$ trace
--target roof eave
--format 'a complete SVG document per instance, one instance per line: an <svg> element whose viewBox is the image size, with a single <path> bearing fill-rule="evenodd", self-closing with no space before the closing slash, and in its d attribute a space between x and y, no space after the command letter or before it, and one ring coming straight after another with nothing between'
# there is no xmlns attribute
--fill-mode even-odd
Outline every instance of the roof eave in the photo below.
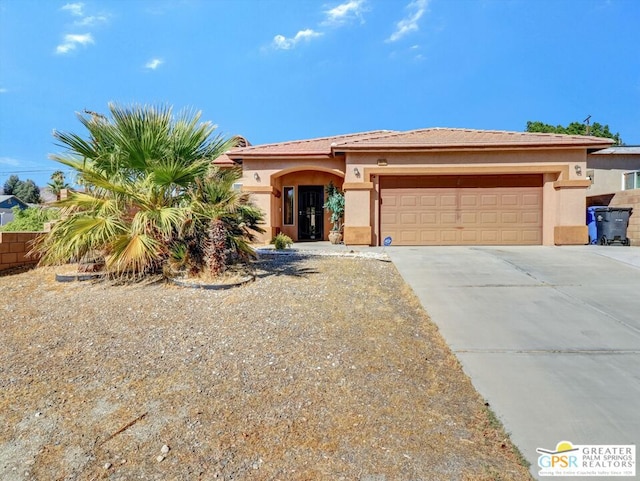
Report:
<svg viewBox="0 0 640 481"><path fill-rule="evenodd" d="M331 153L303 152L261 153L250 153L229 153L227 154L229 158L235 161L240 161L248 159L254 160L267 159L292 159L301 158L310 159L327 160L333 157Z"/></svg>
<svg viewBox="0 0 640 481"><path fill-rule="evenodd" d="M412 146L404 145L383 145L341 146L333 148L334 154L353 152L427 152L450 151L498 150L542 150L575 149L606 148L611 144L595 144L591 143L579 144L566 144L560 143L558 144L484 144L480 145L472 144L442 145L416 145Z"/></svg>

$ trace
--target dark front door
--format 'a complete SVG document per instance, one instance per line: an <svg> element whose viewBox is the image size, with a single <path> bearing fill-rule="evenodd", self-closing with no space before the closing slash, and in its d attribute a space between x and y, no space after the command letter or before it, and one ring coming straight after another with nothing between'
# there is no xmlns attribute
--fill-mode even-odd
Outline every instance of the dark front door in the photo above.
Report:
<svg viewBox="0 0 640 481"><path fill-rule="evenodd" d="M323 224L324 214L323 210L324 200L324 186L299 186L298 191L299 204L298 209L299 214L298 219L298 240L323 240Z"/></svg>

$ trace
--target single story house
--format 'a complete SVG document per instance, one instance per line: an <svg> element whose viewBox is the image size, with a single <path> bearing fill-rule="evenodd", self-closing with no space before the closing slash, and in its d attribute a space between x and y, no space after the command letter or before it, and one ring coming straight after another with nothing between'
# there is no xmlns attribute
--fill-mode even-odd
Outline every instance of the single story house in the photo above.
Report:
<svg viewBox="0 0 640 481"><path fill-rule="evenodd" d="M251 193L257 205L265 212L266 232L260 241L267 242L280 231L297 241L327 240L330 228L329 215L323 208L326 185L332 182L345 192L344 242L348 245L383 245L385 238L391 238L392 245L552 245L589 243L585 217L586 191L592 185L586 174L588 153L612 146L613 140L587 136L445 128L429 128L409 131L375 131L253 146L248 144L232 150L216 162L221 165L241 165L243 171L242 190Z"/></svg>
<svg viewBox="0 0 640 481"><path fill-rule="evenodd" d="M614 146L587 154L587 175L593 184L587 189L587 206L631 207L633 212L629 220L627 231L627 236L631 241L631 245L640 245L640 146Z"/></svg>
<svg viewBox="0 0 640 481"><path fill-rule="evenodd" d="M10 222L14 219L13 208L18 207L23 210L28 208L29 206L24 202L15 196L13 195L0 195L0 226L5 225Z"/></svg>
<svg viewBox="0 0 640 481"><path fill-rule="evenodd" d="M619 192L640 189L640 146L614 146L589 153L587 157L587 175L593 184L587 189L587 205L608 205L615 194Z"/></svg>

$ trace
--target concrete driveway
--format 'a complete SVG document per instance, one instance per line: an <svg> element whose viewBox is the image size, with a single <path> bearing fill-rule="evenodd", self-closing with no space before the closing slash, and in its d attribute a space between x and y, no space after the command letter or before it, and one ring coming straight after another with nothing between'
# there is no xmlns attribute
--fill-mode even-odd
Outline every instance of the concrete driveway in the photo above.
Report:
<svg viewBox="0 0 640 481"><path fill-rule="evenodd" d="M555 449L558 442L566 440L576 444L636 444L636 453L640 444L640 248L595 246L569 247L393 247L386 250L403 277L410 285L458 358L478 391L490 404L523 454L532 463L531 471L537 478L537 448Z"/></svg>

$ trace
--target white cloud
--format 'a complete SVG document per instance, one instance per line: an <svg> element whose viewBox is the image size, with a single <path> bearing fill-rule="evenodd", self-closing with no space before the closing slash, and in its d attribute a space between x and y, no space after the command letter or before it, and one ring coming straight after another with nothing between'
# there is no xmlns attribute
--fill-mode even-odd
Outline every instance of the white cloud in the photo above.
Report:
<svg viewBox="0 0 640 481"><path fill-rule="evenodd" d="M367 0L343 0L343 3L324 11L326 18L318 25L321 27L340 27L354 20L359 19L361 23L364 23L363 14L367 10L366 6ZM288 37L279 34L274 36L270 47L281 50L290 50L296 47L298 43L322 36L324 32L308 28L298 31L294 37Z"/></svg>
<svg viewBox="0 0 640 481"><path fill-rule="evenodd" d="M163 59L157 58L153 58L146 63L144 67L148 69L154 70L157 69L160 65L164 63Z"/></svg>
<svg viewBox="0 0 640 481"><path fill-rule="evenodd" d="M107 23L109 18L105 15L97 15L95 16L88 16L84 17L80 20L74 22L74 25L79 26L87 26L85 27L94 26L103 23Z"/></svg>
<svg viewBox="0 0 640 481"><path fill-rule="evenodd" d="M330 25L334 26L341 25L351 20L358 19L362 22L362 14L365 10L365 0L350 0L326 11L327 18L323 23L323 25Z"/></svg>
<svg viewBox="0 0 640 481"><path fill-rule="evenodd" d="M294 38L294 41L297 42L300 40L306 39L310 39L312 38L321 36L323 34L310 29L304 29L306 30L299 31Z"/></svg>
<svg viewBox="0 0 640 481"><path fill-rule="evenodd" d="M6 88L0 88L0 94L7 93L8 91L8 89Z"/></svg>
<svg viewBox="0 0 640 481"><path fill-rule="evenodd" d="M400 39L410 33L419 30L418 22L427 10L428 0L415 0L408 4L406 8L412 12L409 15L396 23L396 29L387 40L387 42L394 42Z"/></svg>
<svg viewBox="0 0 640 481"><path fill-rule="evenodd" d="M76 49L78 45L82 45L93 44L94 42L92 35L89 33L85 34L66 34L64 37L64 42L56 47L56 54L65 54Z"/></svg>
<svg viewBox="0 0 640 481"><path fill-rule="evenodd" d="M0 157L0 165L15 166L20 166L21 162L19 160L7 157Z"/></svg>
<svg viewBox="0 0 640 481"><path fill-rule="evenodd" d="M79 2L77 3L72 3L66 4L60 9L69 11L70 14L76 16L81 16L83 15L83 11L84 3Z"/></svg>
<svg viewBox="0 0 640 481"><path fill-rule="evenodd" d="M272 45L277 49L289 50L295 47L298 42L303 41L308 41L319 36L324 35L320 32L317 32L311 29L300 30L293 38L288 38L282 35L277 35L274 37Z"/></svg>
<svg viewBox="0 0 640 481"><path fill-rule="evenodd" d="M80 17L73 22L73 27L81 27L89 29L98 25L108 23L110 15L107 13L102 13L98 15L85 15L85 4L80 1L75 3L68 3L61 7L61 10L66 11L74 17ZM66 54L78 48L79 45L86 45L95 43L91 33L83 34L65 34L63 42L55 47L55 54Z"/></svg>

